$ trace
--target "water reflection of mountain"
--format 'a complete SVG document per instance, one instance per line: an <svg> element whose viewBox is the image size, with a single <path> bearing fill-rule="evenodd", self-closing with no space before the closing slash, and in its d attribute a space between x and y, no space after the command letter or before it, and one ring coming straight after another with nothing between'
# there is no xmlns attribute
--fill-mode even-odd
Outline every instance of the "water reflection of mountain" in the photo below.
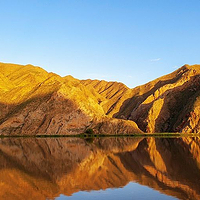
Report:
<svg viewBox="0 0 200 200"><path fill-rule="evenodd" d="M4 139L0 139L0 199L43 199L56 197L61 194L70 195L81 190L96 190L124 186L131 181L135 181L143 185L146 185L159 191L165 194L175 196L181 199L200 199L200 189L199 185L200 181L200 138L189 138L185 137L172 139L162 138L141 138L137 139L125 138L110 138L96 139L93 141L74 138L46 139L30 139L32 138L22 139L18 138Z"/></svg>

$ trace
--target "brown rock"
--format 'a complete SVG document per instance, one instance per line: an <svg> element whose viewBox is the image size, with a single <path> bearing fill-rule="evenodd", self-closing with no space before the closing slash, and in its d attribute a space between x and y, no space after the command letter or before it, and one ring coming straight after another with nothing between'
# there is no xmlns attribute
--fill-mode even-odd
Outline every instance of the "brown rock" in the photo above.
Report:
<svg viewBox="0 0 200 200"><path fill-rule="evenodd" d="M0 63L0 68L1 72L0 77L0 134L7 135L34 135L38 134L61 135L73 135L85 132L89 127L94 128L96 134L100 134L102 131L107 134L141 133L141 131L133 121L128 122L120 119L113 119L105 114L104 110L100 103L104 97L102 96L94 90L90 89L84 85L78 80L70 76L64 77L64 78L52 73L48 73L41 68L28 65L26 66ZM100 123L102 128L99 130Z"/></svg>
<svg viewBox="0 0 200 200"><path fill-rule="evenodd" d="M61 77L53 73L49 73L40 68L29 65L24 66L18 65L0 63L0 130L0 134L29 134L33 135L38 134L76 134L81 133L89 128L93 128L95 133L112 134L138 133L145 132L172 132L195 133L199 132L200 128L200 102L199 98L200 94L200 65L185 65L172 73L161 77L141 86L131 89L121 83L95 80L81 80L76 79L71 76Z"/></svg>

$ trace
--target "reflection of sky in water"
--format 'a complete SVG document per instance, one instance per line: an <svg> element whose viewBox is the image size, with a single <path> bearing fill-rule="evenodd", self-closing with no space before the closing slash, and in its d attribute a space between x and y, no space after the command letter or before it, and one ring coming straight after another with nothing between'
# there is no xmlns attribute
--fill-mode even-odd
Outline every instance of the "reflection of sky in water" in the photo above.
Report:
<svg viewBox="0 0 200 200"><path fill-rule="evenodd" d="M94 200L92 199L99 200L103 200L101 199L110 200L134 200L132 199L141 200L145 200L152 199L152 200L156 199L169 200L176 199L176 198L162 194L146 186L143 186L132 182L122 188L110 189L97 191L87 192L80 192L76 193L71 196L69 196L59 195L61 196L55 199L58 200L63 200L67 199L78 200Z"/></svg>

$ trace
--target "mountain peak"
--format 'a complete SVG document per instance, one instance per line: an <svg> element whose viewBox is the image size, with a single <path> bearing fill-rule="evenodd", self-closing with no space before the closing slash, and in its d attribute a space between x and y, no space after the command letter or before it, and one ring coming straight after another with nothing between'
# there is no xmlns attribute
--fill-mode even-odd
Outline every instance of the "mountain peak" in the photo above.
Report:
<svg viewBox="0 0 200 200"><path fill-rule="evenodd" d="M85 131L89 128L97 132L95 133L118 134L140 132L196 132L200 129L198 116L199 116L200 70L200 65L185 65L173 72L156 79L138 87L131 89L122 83L118 82L109 82L102 80L79 80L69 75L62 77L56 74L47 72L41 68L30 65L17 65L0 63L0 107L1 111L0 116L0 134L77 134Z"/></svg>

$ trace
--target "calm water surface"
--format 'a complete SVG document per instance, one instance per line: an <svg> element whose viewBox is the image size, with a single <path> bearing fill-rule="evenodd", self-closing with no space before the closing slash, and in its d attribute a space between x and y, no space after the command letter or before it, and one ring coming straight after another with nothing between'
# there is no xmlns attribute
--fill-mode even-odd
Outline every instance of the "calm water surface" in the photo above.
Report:
<svg viewBox="0 0 200 200"><path fill-rule="evenodd" d="M0 199L12 200L39 199L37 200L54 199L59 200L70 199L74 200L85 199L148 199L200 199L200 138L196 137L168 138L156 138L150 137L148 138L101 138L97 139L61 138L6 138L0 139Z"/></svg>

